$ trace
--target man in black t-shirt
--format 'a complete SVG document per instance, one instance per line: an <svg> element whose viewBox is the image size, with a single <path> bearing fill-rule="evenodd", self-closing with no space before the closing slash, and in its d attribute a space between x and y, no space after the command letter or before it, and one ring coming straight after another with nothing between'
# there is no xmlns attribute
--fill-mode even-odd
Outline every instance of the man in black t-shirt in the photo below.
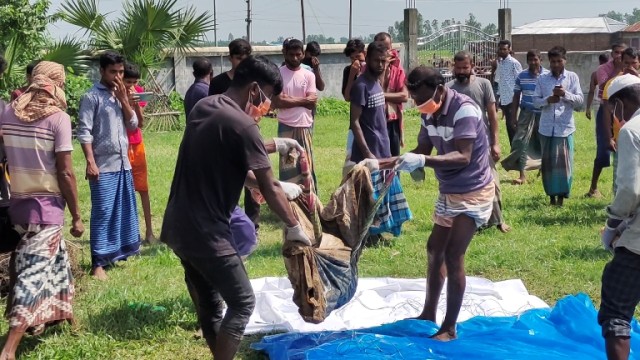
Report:
<svg viewBox="0 0 640 360"><path fill-rule="evenodd" d="M289 139L276 139L264 145L257 124L260 118L269 108L269 99L282 91L282 81L278 68L264 56L247 57L237 68L230 87L224 94L205 98L198 102L192 111L180 148L162 228L162 239L180 259L185 271L185 280L190 291L207 344L217 360L233 359L255 305L255 299L248 276L235 246L229 223L232 211L237 204L244 184L258 187L272 210L286 225L284 241L297 241L308 245L312 244L293 214L287 198L291 199L303 193L299 186L275 181L267 153L268 150L287 153L292 148L300 148L299 144ZM227 304L226 314L222 320L222 300Z"/></svg>
<svg viewBox="0 0 640 360"><path fill-rule="evenodd" d="M228 58L231 64L231 69L214 77L210 83L209 90L209 95L216 95L224 93L229 88L234 77L235 70L244 59L251 55L252 49L250 43L243 39L236 39L228 44L229 52L229 56Z"/></svg>
<svg viewBox="0 0 640 360"><path fill-rule="evenodd" d="M229 87L234 76L235 71L241 61L251 55L252 49L250 43L243 39L235 39L228 45L229 49L229 60L232 66L231 69L216 76L211 81L209 89L209 95L217 95L226 92ZM256 237L259 228L260 212L260 204L253 198L249 189L245 187L244 192L244 212L254 224L256 233Z"/></svg>
<svg viewBox="0 0 640 360"><path fill-rule="evenodd" d="M342 93L345 100L350 101L350 96L351 88L358 76L364 73L366 51L365 50L365 45L363 41L359 39L350 39L347 43L343 52L345 56L349 57L351 64L345 67L343 71L342 86Z"/></svg>

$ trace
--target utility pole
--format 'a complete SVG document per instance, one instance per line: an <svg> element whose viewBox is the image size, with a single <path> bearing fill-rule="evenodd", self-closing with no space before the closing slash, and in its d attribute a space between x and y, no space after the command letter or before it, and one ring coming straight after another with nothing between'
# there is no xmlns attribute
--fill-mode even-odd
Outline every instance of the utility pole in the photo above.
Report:
<svg viewBox="0 0 640 360"><path fill-rule="evenodd" d="M247 6L247 16L246 21L247 25L246 34L246 39L250 44L251 40L251 21L252 23L251 14L251 0L246 0Z"/></svg>
<svg viewBox="0 0 640 360"><path fill-rule="evenodd" d="M216 0L213 0L213 6L214 24L214 39L215 47L219 46L218 45L217 36L217 30L218 24L217 20L216 7Z"/></svg>
<svg viewBox="0 0 640 360"><path fill-rule="evenodd" d="M302 40L303 44L306 44L306 30L305 23L304 4L304 0L301 0L301 8L302 26Z"/></svg>
<svg viewBox="0 0 640 360"><path fill-rule="evenodd" d="M352 37L352 30L353 12L353 0L349 0L349 39L353 38Z"/></svg>

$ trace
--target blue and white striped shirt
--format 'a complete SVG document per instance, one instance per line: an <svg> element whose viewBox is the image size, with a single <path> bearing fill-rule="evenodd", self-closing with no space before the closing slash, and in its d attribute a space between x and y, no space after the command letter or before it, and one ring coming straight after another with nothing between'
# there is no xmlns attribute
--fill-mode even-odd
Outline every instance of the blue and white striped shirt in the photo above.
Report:
<svg viewBox="0 0 640 360"><path fill-rule="evenodd" d="M531 111L535 113L539 113L542 111L540 109L535 107L533 103L533 99L534 93L536 86L538 77L543 74L544 74L550 71L542 67L541 66L539 74L535 75L536 74L531 73L529 69L522 71L517 77L514 89L514 93L521 93L520 107L525 110Z"/></svg>
<svg viewBox="0 0 640 360"><path fill-rule="evenodd" d="M562 74L557 78L550 72L539 76L534 93L533 101L535 106L542 109L538 132L542 135L550 137L566 137L574 133L576 128L573 113L576 110L582 107L584 99L577 74L568 70L564 70ZM547 99L553 95L553 90L556 85L562 85L565 91L565 96L560 98L560 102L552 104L548 103Z"/></svg>

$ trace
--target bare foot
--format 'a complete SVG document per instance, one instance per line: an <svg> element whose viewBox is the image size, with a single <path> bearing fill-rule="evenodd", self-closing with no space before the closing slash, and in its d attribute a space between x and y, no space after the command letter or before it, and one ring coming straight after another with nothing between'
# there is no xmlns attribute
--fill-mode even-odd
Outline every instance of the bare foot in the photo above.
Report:
<svg viewBox="0 0 640 360"><path fill-rule="evenodd" d="M444 342L446 342L457 339L457 335L455 331L446 331L441 329L435 334L430 337L432 339Z"/></svg>
<svg viewBox="0 0 640 360"><path fill-rule="evenodd" d="M502 233L506 233L512 230L512 228L508 225L505 223L501 223L503 224L497 225L497 227Z"/></svg>
<svg viewBox="0 0 640 360"><path fill-rule="evenodd" d="M10 354L6 353L3 351L0 355L0 360L15 360L15 354Z"/></svg>
<svg viewBox="0 0 640 360"><path fill-rule="evenodd" d="M102 281L106 281L108 278L106 272L103 267L96 267L92 269L91 274L95 279Z"/></svg>
<svg viewBox="0 0 640 360"><path fill-rule="evenodd" d="M601 199L603 196L599 190L597 189L590 189L588 193L584 195L586 196L584 197L599 199Z"/></svg>
<svg viewBox="0 0 640 360"><path fill-rule="evenodd" d="M158 243L158 241L156 237L152 234L147 234L145 238L142 243L144 244L142 245L154 245Z"/></svg>
<svg viewBox="0 0 640 360"><path fill-rule="evenodd" d="M515 179L512 181L513 185L521 185L526 184L526 179L524 178L517 178L519 179Z"/></svg>

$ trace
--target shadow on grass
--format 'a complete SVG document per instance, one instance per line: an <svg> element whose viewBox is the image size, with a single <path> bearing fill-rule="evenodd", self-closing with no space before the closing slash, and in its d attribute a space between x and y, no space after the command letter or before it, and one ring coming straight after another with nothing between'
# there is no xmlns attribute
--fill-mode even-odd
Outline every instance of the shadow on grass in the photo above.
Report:
<svg viewBox="0 0 640 360"><path fill-rule="evenodd" d="M170 328L180 327L186 331L197 331L197 321L191 321L190 315L195 314L192 302L187 298L181 297L167 300L153 304L122 302L111 307L106 308L101 312L89 315L83 325L90 333L103 333L117 340L130 340L153 339L157 336L156 334Z"/></svg>
<svg viewBox="0 0 640 360"><path fill-rule="evenodd" d="M259 351L251 350L250 345L256 342L259 342L262 338L266 336L275 334L274 332L269 334L258 334L248 335L244 337L239 347L237 355L241 355L243 360L266 360L270 358L264 353Z"/></svg>
<svg viewBox="0 0 640 360"><path fill-rule="evenodd" d="M62 335L66 332L73 332L73 327L69 323L65 322L64 323L49 327L45 331L45 332L37 336L33 336L25 335L22 339L20 343L16 352L16 358L19 359L24 355L28 354L32 352L39 346L45 344L45 340L49 337L54 337ZM7 338L7 334L0 337L0 341L4 344Z"/></svg>
<svg viewBox="0 0 640 360"><path fill-rule="evenodd" d="M572 247L562 247L559 251L559 259L568 259L588 261L605 260L610 260L612 256L609 252L600 247L582 247L578 248Z"/></svg>
<svg viewBox="0 0 640 360"><path fill-rule="evenodd" d="M601 217L603 223L606 218L604 210L606 206L606 201L598 201L588 200L578 196L567 199L565 199L563 208L549 205L549 199L545 196L540 195L525 199L520 199L516 202L508 202L505 208L526 213L524 217L528 223L546 226L561 225L574 225L583 224L588 225L593 224L594 220Z"/></svg>

